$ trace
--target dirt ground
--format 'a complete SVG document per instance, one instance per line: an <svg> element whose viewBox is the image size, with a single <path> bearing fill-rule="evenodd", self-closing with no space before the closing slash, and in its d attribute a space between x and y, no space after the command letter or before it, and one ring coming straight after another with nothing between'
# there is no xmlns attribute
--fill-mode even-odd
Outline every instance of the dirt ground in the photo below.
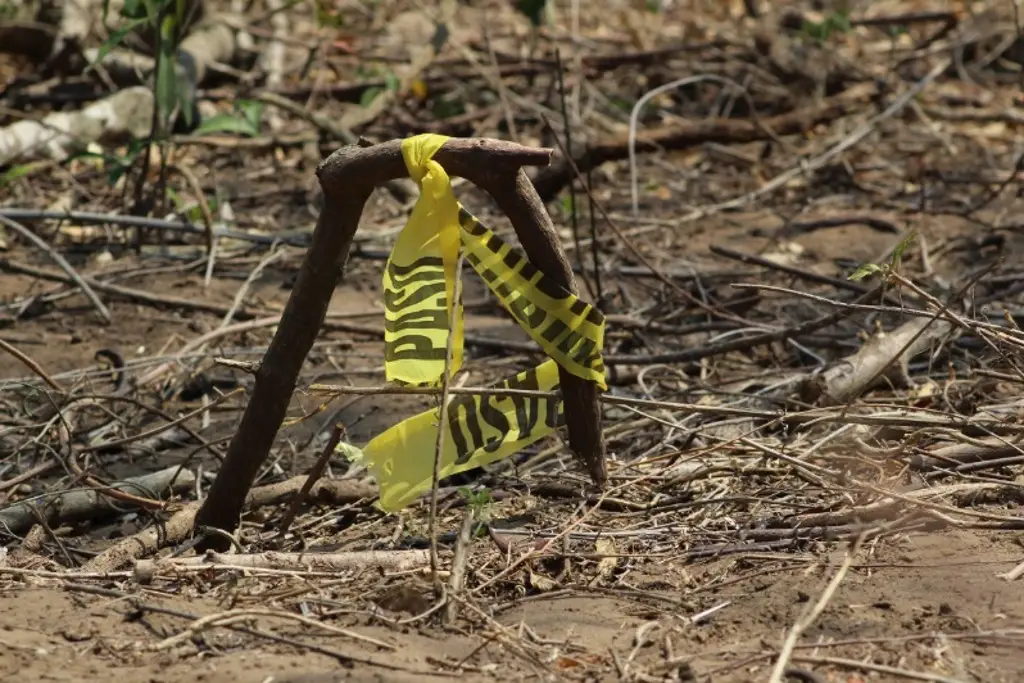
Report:
<svg viewBox="0 0 1024 683"><path fill-rule="evenodd" d="M97 582L29 575L5 584L0 595L0 668L4 680L114 680L171 683L190 681L284 682L464 680L694 680L739 681L767 680L779 642L821 593L843 559L843 544L812 542L798 551L765 551L688 561L667 556L622 558L609 589L588 591L586 582L538 592L524 576L512 582L513 592L526 592L528 600L501 608L484 627L391 626L354 605L328 622L388 643L393 651L272 619L252 621L277 634L302 637L302 647L224 631L205 631L197 640L160 649L159 642L181 633L190 621L227 609L225 590L242 595L287 594L291 586L345 602L349 589L313 586L300 577L267 588L264 577L232 577L229 587L174 582L137 588L122 573ZM790 680L849 682L875 680L1016 681L1024 667L1024 601L1014 583L999 577L1024 560L1024 550L1016 533L939 529L880 538L862 551L822 613L803 635L792 659ZM203 329L208 317L197 314L184 321L144 306L115 302L116 331L86 322L89 310L70 301L17 328L19 343L54 374L90 366L94 352L112 345L144 357L176 336ZM737 216L672 245L699 256L713 243L753 252L766 220ZM854 252L878 254L892 237L856 227L825 240L805 240L805 246L824 262ZM378 397L362 404L352 440L363 440L425 404L418 400ZM200 277L147 276L132 283L153 292L172 286L179 296L201 296ZM376 313L366 289L345 284L335 294L331 311ZM359 578L375 591L412 587L429 606L429 585L422 576L372 577ZM374 359L378 344L340 332L328 332L323 340L345 340L353 352L348 363L365 366L359 355ZM272 276L252 293L270 308L284 303L287 293ZM529 656L502 642L499 626L532 644ZM231 283L221 283L202 297L227 304L233 294ZM380 263L356 261L350 279L368 280ZM33 286L31 280L4 279L7 297ZM315 351L313 376L329 382L332 371ZM157 468L174 459L173 453L132 467ZM8 378L23 369L5 357L1 365ZM76 337L74 345L55 345L46 341L64 334ZM486 322L471 316L468 331L486 331ZM298 395L296 411L310 410L316 403ZM179 610L178 617L149 611L149 607ZM686 547L686 532L682 528L672 546ZM959 234L954 223L943 236L950 240ZM553 516L572 509L554 504ZM298 474L309 456L292 464ZM309 651L319 645L332 653ZM471 371L485 360L472 359Z"/></svg>
<svg viewBox="0 0 1024 683"><path fill-rule="evenodd" d="M422 560L411 570L372 566L340 571L168 566L192 552L170 520L208 492L253 388L252 376L212 360L260 361L288 301L306 249L259 242L226 238L207 284L204 237L165 230L137 249L128 231L84 220L23 220L79 273L102 285L109 325L45 254L8 229L0 233L0 518L21 501L182 465L198 482L156 513L121 507L86 520L40 519L0 537L0 680L305 683L344 681L767 681L784 652L782 681L984 683L1019 681L1024 670L1024 599L1013 571L1024 562L1019 349L1024 345L1024 241L1020 223L1019 44L1006 6L921 2L850 3L855 26L840 31L823 78L786 69L820 62L799 29L765 49L762 29L790 25L778 17L743 19L744 3L675 3L660 16L623 2L622 24L584 15L582 41L571 41L571 3L559 3L559 26L534 35L506 3L467 3L459 35L469 46L426 69L427 100L407 96L354 128L375 142L428 130L509 139L514 124L524 142L558 148L538 113L557 114L552 47L578 44L590 84L578 136L612 151L593 171L594 196L619 229L595 228L603 280L611 395L650 402L603 406L611 481L597 492L558 435L512 459L443 481L437 527L442 579L454 569L459 525L470 511L480 526L467 552L465 586L439 600ZM381 190L368 203L347 268L289 406L289 417L254 485L270 486L309 473L336 422L357 445L433 403L429 397L379 394L325 401L306 389L312 383L383 384L383 258L409 211ZM241 147L231 139L176 136L177 162L191 168L205 197L229 197L239 231L309 236L320 205L314 191L316 162L341 145L329 126L291 108L278 132ZM356 497L305 505L285 538L276 533L290 497L247 508L234 540L241 555L426 552L430 527L424 502L387 516ZM377 77L351 57L363 50L385 65L407 60L395 18L408 3L391 2L338 31L326 62L275 87L296 102L312 102L296 90L333 92L312 109L341 121ZM906 322L909 310L955 312L961 335L914 351L902 384L888 374L838 407L803 393L811 380ZM0 207L125 213L126 192L98 167L74 160L3 168ZM466 277L467 385L478 386L539 361L525 334L471 272ZM630 107L647 89L695 72L744 81L750 102L709 85L657 100L643 122L652 140L639 154L640 213L631 217L628 167L622 149ZM61 101L27 56L0 52L3 126ZM563 186L544 200L589 301L594 278L569 226L568 195ZM70 439L40 417L49 400L44 375L87 404ZM842 308L851 314L810 332L717 351L716 343L801 325ZM173 536L111 568L90 569L110 548L139 539L151 528ZM515 235L484 194L458 182L459 199L505 238ZM228 67L199 98L222 108L251 88ZM158 432L183 419L210 447L186 437L102 448L94 444ZM893 269L882 294L847 277L865 263ZM919 23L924 12L954 15L957 30L932 41ZM750 104L781 133L705 125L703 120L749 123ZM325 40L302 7L293 41ZM487 10L498 28L486 46L474 41L478 14ZM794 3L811 20L840 16L830 3ZM349 464L334 455L323 479L351 484ZM869 17L894 17L908 32L879 37ZM239 386L243 391L203 413L196 391L209 400ZM821 164L830 149L854 137L860 125L872 133ZM928 69L953 53L959 62L931 81ZM102 361L105 351L125 362L121 380ZM774 180L810 162L818 164L768 192ZM170 562L152 576L139 572L154 557ZM884 109L919 84L898 114ZM218 336L229 308L240 327ZM187 198L196 188L179 178L172 189ZM480 75L467 53L499 70ZM982 449L969 458L948 455L959 447ZM476 510L467 489L490 498ZM450 624L439 618L450 603L458 609ZM704 348L707 355L658 360ZM465 111L441 116L454 99Z"/></svg>
<svg viewBox="0 0 1024 683"><path fill-rule="evenodd" d="M201 655L145 648L179 632L184 622L160 614L141 614L125 601L32 580L29 585L6 587L0 605L3 680L122 680L128 683L175 683L188 681L291 682L446 680L455 677L472 681L536 679L537 672L498 644L484 646L460 630L386 628L363 617L341 617L334 623L399 647L394 653L337 637L306 639L379 664L340 663L337 658L225 634L204 635L209 650ZM527 627L541 640L553 676L578 667L605 672L586 675L589 680L621 680L614 668L678 673L678 680L763 681L772 662L764 645L776 642L800 616L808 601L815 601L839 559L834 552L794 554L755 554L733 560L638 569L622 578L638 595L634 600L577 592L528 602L496 615L496 622L513 631ZM925 680L1017 681L1024 664L1024 654L1015 635L1024 627L1024 599L1012 583L996 577L1021 561L1021 544L999 536L955 531L916 535L883 544L855 565L796 653L794 667L821 671L815 681L901 680L897 672L827 673L829 657L915 671ZM145 604L186 610L198 618L224 608L209 599L185 599L154 589L138 595ZM685 587L719 572L733 575L727 585L704 591L688 591ZM461 672L438 670L437 662L458 663L472 657L473 667ZM723 603L724 607L694 624L690 617Z"/></svg>

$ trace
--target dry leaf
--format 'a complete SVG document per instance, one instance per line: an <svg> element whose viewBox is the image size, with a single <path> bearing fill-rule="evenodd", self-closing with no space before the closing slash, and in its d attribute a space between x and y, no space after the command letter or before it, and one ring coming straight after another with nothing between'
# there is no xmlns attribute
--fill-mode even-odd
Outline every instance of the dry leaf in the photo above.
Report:
<svg viewBox="0 0 1024 683"><path fill-rule="evenodd" d="M782 250L766 252L761 254L761 258L779 265L795 265L803 248L795 249L788 248L784 245L780 245Z"/></svg>
<svg viewBox="0 0 1024 683"><path fill-rule="evenodd" d="M982 137L993 139L1000 139L1005 137L1008 133L1008 127L1006 123L999 121L989 123L979 128L975 128L974 132Z"/></svg>
<svg viewBox="0 0 1024 683"><path fill-rule="evenodd" d="M939 391L939 387L935 381L928 379L914 387L910 394L913 398L920 399L929 398L936 395Z"/></svg>
<svg viewBox="0 0 1024 683"><path fill-rule="evenodd" d="M597 568L597 574L592 582L605 577L609 576L616 567L618 563L618 557L604 557L599 560ZM595 549L597 554L608 555L617 555L617 550L612 538L600 538L595 541Z"/></svg>
<svg viewBox="0 0 1024 683"><path fill-rule="evenodd" d="M429 93L428 85L421 79L418 78L413 80L410 86L410 92L417 100L425 100Z"/></svg>
<svg viewBox="0 0 1024 683"><path fill-rule="evenodd" d="M534 573L531 569L528 576L530 586L541 592L548 592L555 589L557 586L556 582L549 578L539 574Z"/></svg>

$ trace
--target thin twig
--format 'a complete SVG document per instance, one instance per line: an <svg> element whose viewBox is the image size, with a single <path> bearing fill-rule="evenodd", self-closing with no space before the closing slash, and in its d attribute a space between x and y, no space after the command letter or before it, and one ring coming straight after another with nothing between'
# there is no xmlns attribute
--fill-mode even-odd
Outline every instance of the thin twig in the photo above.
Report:
<svg viewBox="0 0 1024 683"><path fill-rule="evenodd" d="M794 655L792 660L810 664L823 664L844 667L864 671L887 674L893 676L932 683L968 683L963 679L926 672L908 670L881 664L877 664L864 661L835 657L824 656Z"/></svg>
<svg viewBox="0 0 1024 683"><path fill-rule="evenodd" d="M42 250L59 266L91 302L106 323L110 323L112 319L108 309L89 285L62 255L38 236L23 225L0 214L0 223L10 228Z"/></svg>
<svg viewBox="0 0 1024 683"><path fill-rule="evenodd" d="M597 208L618 239L633 255L652 274L691 304L712 315L734 321L743 324L748 324L745 320L726 311L717 310L688 292L667 276L648 259L625 234L604 208L602 203L597 201L589 185L584 184L584 177L572 156L568 154L550 122L542 112L541 117L548 129L552 132L554 141L565 156L565 160L573 172L572 179L580 181L584 191L587 195L592 208ZM609 362L606 356L605 363Z"/></svg>
<svg viewBox="0 0 1024 683"><path fill-rule="evenodd" d="M465 579L470 545L472 541L475 516L472 509L466 509L456 542L447 595L452 596L459 594L463 590ZM457 614L458 601L448 600L446 604L446 610L444 616L445 622L449 625L454 624Z"/></svg>
<svg viewBox="0 0 1024 683"><path fill-rule="evenodd" d="M174 171L183 177L195 196L205 230L205 234L207 250L207 264L205 269L203 285L204 291L208 289L213 273L215 260L216 242L214 220L201 185L191 170L186 166L172 163L168 165L170 170Z"/></svg>
<svg viewBox="0 0 1024 683"><path fill-rule="evenodd" d="M236 293L231 305L222 320L219 327L223 328L230 324L230 322L241 306L246 294L254 281L259 278L265 268L275 261L281 258L286 252L281 249L272 249L270 253L264 258L254 267ZM212 246L210 259L212 260L213 256Z"/></svg>
<svg viewBox="0 0 1024 683"><path fill-rule="evenodd" d="M34 360L26 354L0 337L0 349L5 350L17 359L30 370L37 375L49 386L55 391L63 395L67 392Z"/></svg>
<svg viewBox="0 0 1024 683"><path fill-rule="evenodd" d="M274 618L298 622L306 626L346 637L392 651L398 648L389 643L304 616L278 610L260 609L247 609L243 608L212 614L196 619L183 632L165 639L149 647L153 650L166 650L185 643L209 628L249 622L255 617Z"/></svg>
<svg viewBox="0 0 1024 683"><path fill-rule="evenodd" d="M320 456L311 469L305 482L300 490L296 494L280 523L278 537L284 539L289 529L311 488L322 475L338 444L346 433L345 425L339 423L335 425L330 437Z"/></svg>
<svg viewBox="0 0 1024 683"><path fill-rule="evenodd" d="M464 257L460 246L457 262L452 300L450 306L451 313L449 333L447 337L445 360L441 383L438 433L433 463L428 528L430 543L430 555L432 579L437 596L440 600L439 588L441 585L438 573L439 568L437 550L436 521L439 474L445 439L448 427L448 403L450 391L450 371L455 333L456 310L462 295L462 272Z"/></svg>
<svg viewBox="0 0 1024 683"><path fill-rule="evenodd" d="M860 535L848 550L841 565L819 598L810 611L793 625L784 643L769 679L769 683L781 683L796 644L802 634L819 616L834 595L839 585L845 577L859 549L864 536Z"/></svg>

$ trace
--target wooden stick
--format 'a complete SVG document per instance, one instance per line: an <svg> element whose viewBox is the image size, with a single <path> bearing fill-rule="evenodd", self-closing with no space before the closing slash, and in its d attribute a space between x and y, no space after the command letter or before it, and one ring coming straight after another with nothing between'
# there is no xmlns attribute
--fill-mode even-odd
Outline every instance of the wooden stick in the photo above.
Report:
<svg viewBox="0 0 1024 683"><path fill-rule="evenodd" d="M311 242L276 333L256 373L252 396L221 468L194 523L230 531L236 527L248 491L267 456L286 413L301 368L324 321L329 302L342 275L364 206L373 190L386 181L408 175L401 149L401 139L375 145L342 147L320 164L317 173L325 199ZM540 270L575 294L576 290L572 269L544 206L522 167L549 165L552 152L492 139L449 139L434 157L452 176L465 177L489 193L511 221L530 261ZM570 446L586 464L594 482L603 486L606 476L596 385L559 368ZM227 540L211 534L198 547L225 550Z"/></svg>

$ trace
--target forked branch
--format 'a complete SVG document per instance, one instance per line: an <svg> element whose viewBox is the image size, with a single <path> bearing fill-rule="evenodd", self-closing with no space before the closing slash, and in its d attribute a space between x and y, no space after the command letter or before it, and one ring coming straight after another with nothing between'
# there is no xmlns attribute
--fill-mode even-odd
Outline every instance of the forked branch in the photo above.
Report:
<svg viewBox="0 0 1024 683"><path fill-rule="evenodd" d="M375 145L341 147L316 169L325 200L311 242L277 330L256 374L254 390L219 472L196 518L196 525L232 530L237 526L245 498L261 465L265 462L286 413L299 373L323 322L332 295L343 274L349 252L365 203L376 186L407 175L399 139ZM433 157L452 175L466 178L490 194L511 222L529 259L538 269L573 293L578 293L572 269L543 204L522 167L549 165L552 150L531 148L504 141L485 139L450 139ZM606 477L597 386L560 368L559 374L570 447L585 464L593 481L601 487ZM211 535L199 547L223 550L227 541Z"/></svg>

